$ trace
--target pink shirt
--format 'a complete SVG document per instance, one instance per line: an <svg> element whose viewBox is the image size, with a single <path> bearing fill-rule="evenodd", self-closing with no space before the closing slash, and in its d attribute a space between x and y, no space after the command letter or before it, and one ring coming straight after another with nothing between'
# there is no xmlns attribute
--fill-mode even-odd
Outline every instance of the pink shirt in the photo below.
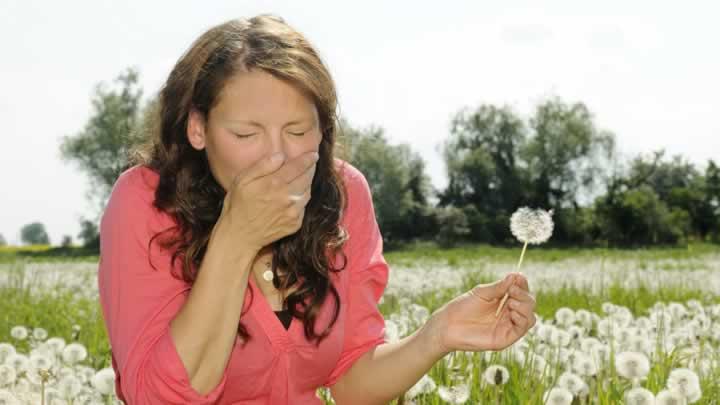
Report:
<svg viewBox="0 0 720 405"><path fill-rule="evenodd" d="M251 277L247 287L241 320L253 338L243 348L238 335L222 379L213 391L203 396L193 389L170 334L169 324L187 299L191 286L170 275L169 253L160 249L156 237L151 248L153 269L149 263L148 241L154 234L176 224L171 217L152 206L159 175L144 166L134 166L120 175L115 184L100 223L100 258L98 278L101 305L112 350L112 365L116 374L116 392L129 404L323 404L316 394L317 387L330 387L368 350L384 342L385 321L377 306L387 284L389 268L382 254L382 238L375 218L370 189L364 175L349 163L336 159L336 164L347 186L348 204L341 221L350 236L343 248L348 260L346 268L337 274L330 273L331 280L340 295L341 310L329 336L317 347L305 338L301 319L293 319L287 331ZM315 325L316 332L322 332L331 320L335 301L331 298L324 302ZM338 254L335 263L342 266L343 258ZM181 259L175 263L176 271L181 270ZM253 299L250 303L250 290L253 290Z"/></svg>

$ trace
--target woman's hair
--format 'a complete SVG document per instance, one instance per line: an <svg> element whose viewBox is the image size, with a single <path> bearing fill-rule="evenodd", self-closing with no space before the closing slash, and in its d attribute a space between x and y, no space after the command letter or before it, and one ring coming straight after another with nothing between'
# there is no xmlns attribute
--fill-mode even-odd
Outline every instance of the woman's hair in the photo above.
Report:
<svg viewBox="0 0 720 405"><path fill-rule="evenodd" d="M293 85L313 101L318 111L322 138L319 148L319 158L311 188L312 197L307 205L301 228L295 233L272 243L273 285L278 288L296 284L299 275L305 279L298 289L286 298L287 307L295 317L302 318L307 339L317 339L317 345L327 336L340 311L339 294L330 281L329 271L338 272L346 267L347 258L341 249L347 239L347 233L338 224L347 199L345 187L334 165L334 154L337 117L335 113L337 100L333 80L317 53L304 37L281 18L271 14L263 14L249 19L235 19L211 28L197 39L176 64L145 117L142 143L130 153L129 165L144 165L160 175L153 206L173 216L177 225L154 235L148 245L148 249L157 236L175 230L174 238L161 238L160 246L165 249L174 248L170 264L172 269L177 258L182 257L182 280L192 284L197 276L192 267L199 269L208 245L211 232L221 213L225 191L211 174L205 150L195 150L188 141L186 131L189 112L194 108L207 118L223 87L233 75L257 68ZM314 326L321 305L331 291L336 303L332 321L322 334L316 335ZM327 260L339 252L343 257L343 266L337 270ZM281 285L276 271L279 266L290 273ZM241 322L237 332L246 342L251 337ZM298 311L295 305L301 305L303 312Z"/></svg>

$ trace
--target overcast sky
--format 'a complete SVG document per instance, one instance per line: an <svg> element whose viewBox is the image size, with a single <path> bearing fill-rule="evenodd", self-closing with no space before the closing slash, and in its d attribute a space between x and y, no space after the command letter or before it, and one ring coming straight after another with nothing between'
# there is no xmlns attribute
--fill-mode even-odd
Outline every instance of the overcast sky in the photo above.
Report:
<svg viewBox="0 0 720 405"><path fill-rule="evenodd" d="M92 112L90 102L96 83L110 82L127 67L138 67L146 97L157 91L177 59L197 36L212 26L234 17L249 17L266 12L276 13L309 38L329 67L338 87L340 111L355 126L382 125L392 143L407 142L425 158L434 185L440 189L448 182L437 146L447 137L450 117L463 106L475 107L483 103L508 104L525 118L537 103L555 94L567 102L583 101L593 113L598 126L616 133L621 151L629 155L665 148L669 155L680 154L703 168L709 158L720 159L720 95L719 7L709 1L704 3L603 1L590 6L585 2L520 2L458 1L321 1L75 1L71 2L3 0L0 6L0 118L4 148L0 148L0 233L12 244L19 243L20 227L35 220L45 224L53 244L59 244L63 235L78 235L78 218L93 209L85 198L89 181L75 165L59 159L59 138L79 132Z"/></svg>

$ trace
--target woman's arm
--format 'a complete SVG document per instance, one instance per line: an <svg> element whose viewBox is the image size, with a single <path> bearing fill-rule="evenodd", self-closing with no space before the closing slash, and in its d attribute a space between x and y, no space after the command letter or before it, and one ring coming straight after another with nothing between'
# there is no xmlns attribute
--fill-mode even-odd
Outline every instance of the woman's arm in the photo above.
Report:
<svg viewBox="0 0 720 405"><path fill-rule="evenodd" d="M439 335L436 331L438 327L437 315L433 315L424 325L413 333L396 342L381 344L362 355L344 375L331 388L331 394L338 405L375 404L386 404L411 388L438 361L448 353L442 350L437 340Z"/></svg>
<svg viewBox="0 0 720 405"><path fill-rule="evenodd" d="M252 264L257 252L251 249L243 249L242 244L237 242L227 243L228 239L218 235L217 239L213 239L215 232L211 238L197 278L185 304L171 323L171 334L179 355L188 373L193 389L203 395L212 391L220 382L234 346L239 321ZM231 259L226 252L234 252L237 256Z"/></svg>

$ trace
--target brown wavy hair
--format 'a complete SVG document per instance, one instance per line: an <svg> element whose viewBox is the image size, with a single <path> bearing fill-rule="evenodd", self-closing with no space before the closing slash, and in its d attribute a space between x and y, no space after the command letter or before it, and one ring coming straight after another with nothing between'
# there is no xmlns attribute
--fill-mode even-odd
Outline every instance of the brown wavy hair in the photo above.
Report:
<svg viewBox="0 0 720 405"><path fill-rule="evenodd" d="M213 228L221 213L225 192L210 171L205 150L198 151L189 144L186 131L189 113L193 107L207 118L225 83L234 75L254 69L260 69L290 83L312 99L318 111L322 134L316 171L311 187L311 198L307 205L301 229L272 243L272 266L274 287L284 289L289 285L295 285L300 274L304 279L298 290L290 294L284 302L294 317L302 319L307 340L317 339L317 345L328 335L338 316L340 309L339 294L330 281L329 272L338 272L346 268L347 258L341 249L347 239L347 232L338 224L348 196L341 177L334 164L336 129L340 122L336 114L337 97L333 80L318 54L302 34L289 26L281 17L271 14L262 14L249 19L235 19L213 27L200 36L177 62L155 99L149 104L141 132L141 143L130 152L129 164L146 166L159 174L159 183L155 195L154 207L173 216L177 225L154 235L149 242L148 250L154 239L162 234L175 230L174 237L160 239L160 247L173 250L170 264L173 269L176 259L182 258L182 281L192 284L196 278L193 266L199 271ZM315 333L315 323L320 307L330 292L335 300L335 311L330 325L319 335ZM334 268L327 259L338 253L344 257L342 268ZM237 330L245 343L251 338L241 321ZM277 271L279 267L288 271L281 284Z"/></svg>

